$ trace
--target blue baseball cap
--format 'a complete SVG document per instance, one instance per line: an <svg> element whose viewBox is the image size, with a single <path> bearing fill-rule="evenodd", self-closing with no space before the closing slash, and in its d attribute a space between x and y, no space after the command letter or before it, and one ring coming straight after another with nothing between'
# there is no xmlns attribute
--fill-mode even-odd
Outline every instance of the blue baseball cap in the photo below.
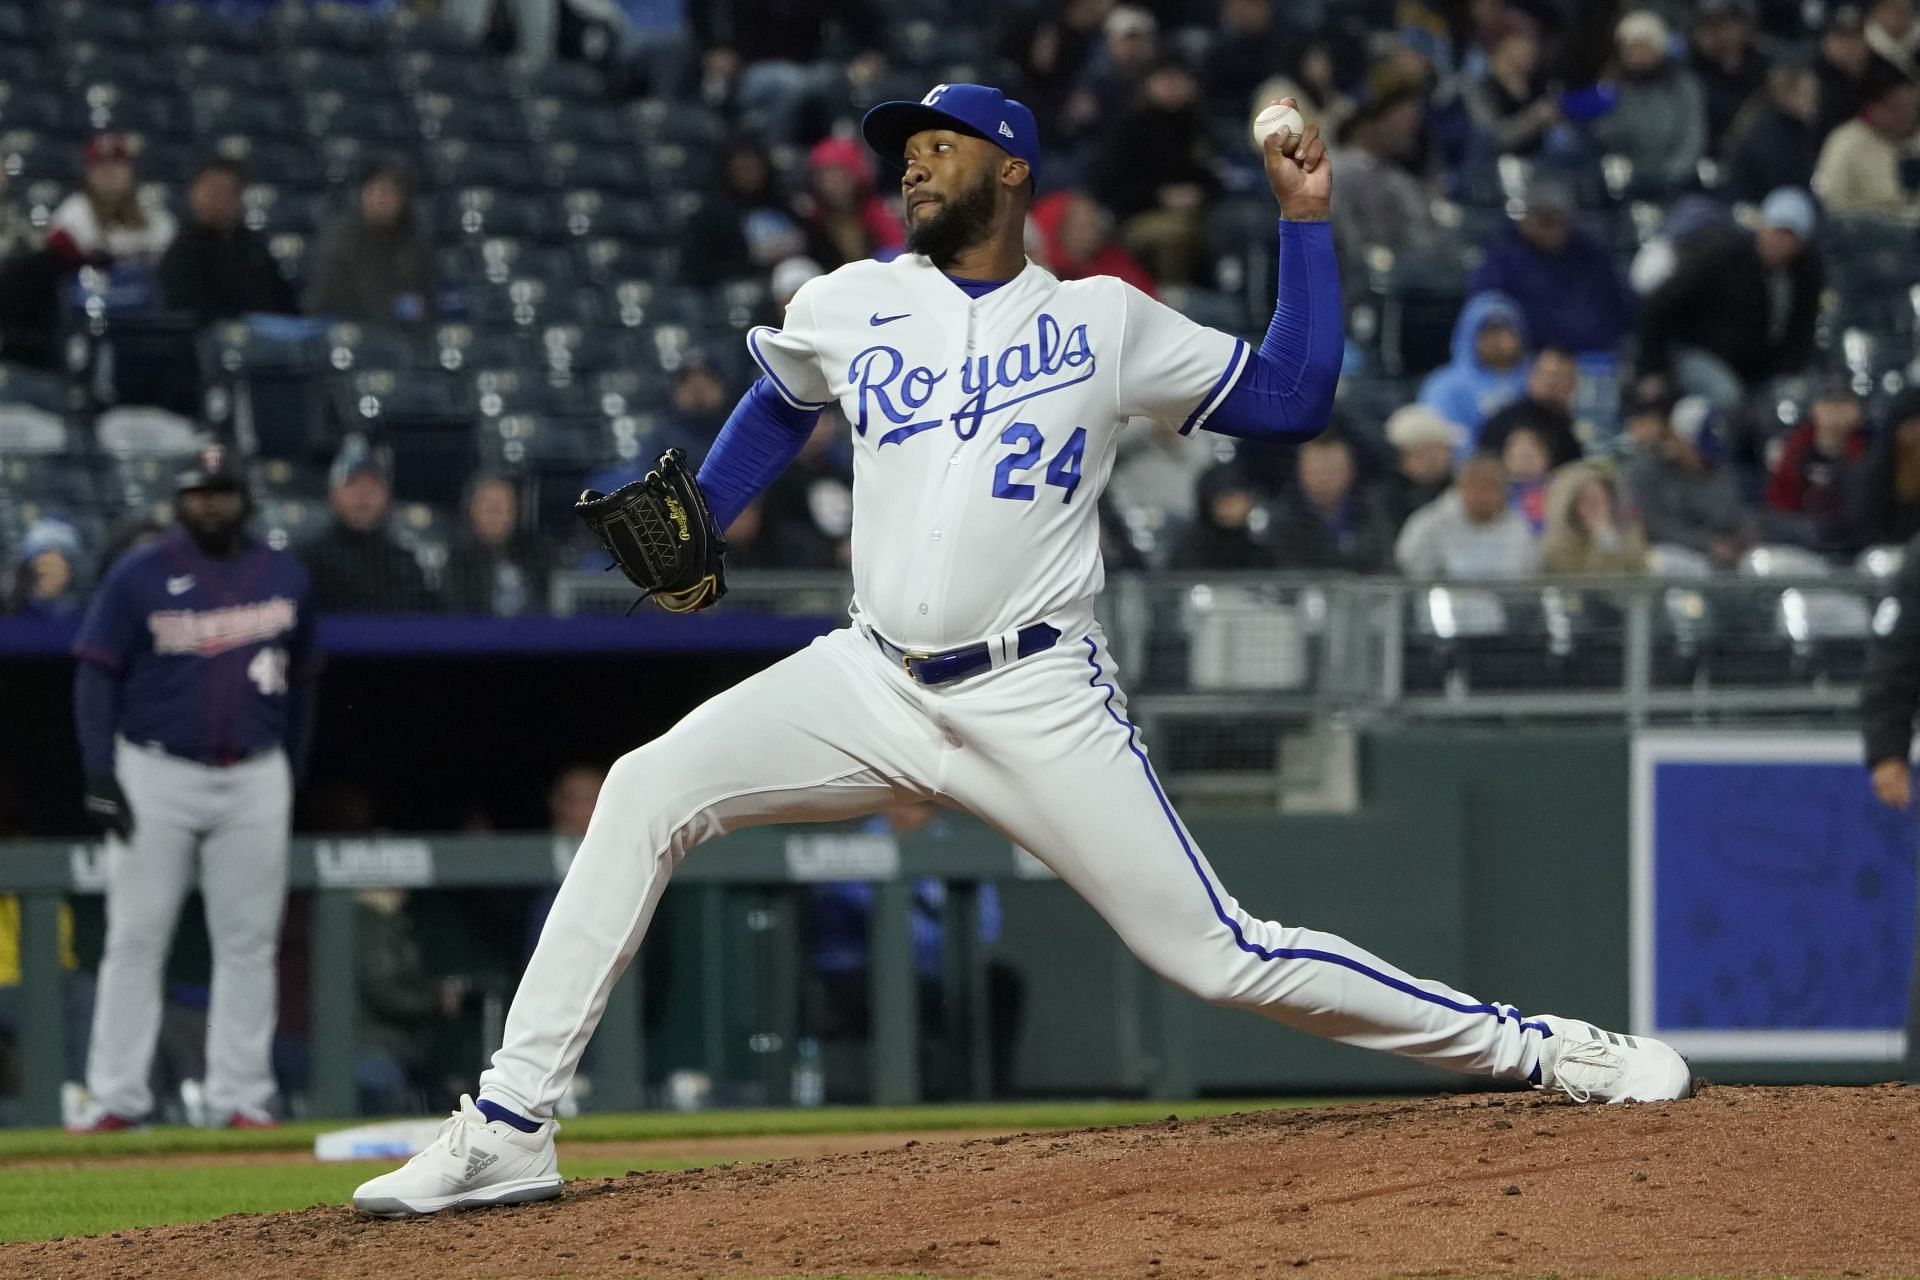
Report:
<svg viewBox="0 0 1920 1280"><path fill-rule="evenodd" d="M929 129L956 129L994 143L1009 154L1027 161L1031 173L1037 175L1041 153L1036 122L1030 110L998 89L980 84L957 83L936 85L920 102L890 101L876 105L866 113L861 126L863 138L872 149L888 159L899 160L911 135Z"/></svg>

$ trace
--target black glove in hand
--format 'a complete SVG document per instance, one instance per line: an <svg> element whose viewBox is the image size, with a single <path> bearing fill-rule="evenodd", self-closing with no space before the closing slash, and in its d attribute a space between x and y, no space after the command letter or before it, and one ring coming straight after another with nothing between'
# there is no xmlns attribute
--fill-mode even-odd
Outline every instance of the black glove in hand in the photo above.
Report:
<svg viewBox="0 0 1920 1280"><path fill-rule="evenodd" d="M130 839L133 828L133 815L129 804L117 780L111 776L89 779L84 794L84 807L89 820L104 833L115 835L124 840Z"/></svg>

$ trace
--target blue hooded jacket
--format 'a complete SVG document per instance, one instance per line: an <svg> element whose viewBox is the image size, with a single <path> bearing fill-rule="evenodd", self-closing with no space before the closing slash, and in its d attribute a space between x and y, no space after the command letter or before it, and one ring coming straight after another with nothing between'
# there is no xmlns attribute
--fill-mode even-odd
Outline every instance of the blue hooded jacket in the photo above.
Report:
<svg viewBox="0 0 1920 1280"><path fill-rule="evenodd" d="M1508 224L1494 240L1469 283L1470 292L1499 291L1515 299L1529 324L1535 347L1556 347L1576 355L1592 352L1615 353L1634 323L1635 301L1625 279L1603 244L1582 230L1572 229L1565 247L1559 254L1547 254L1526 241L1515 226Z"/></svg>
<svg viewBox="0 0 1920 1280"><path fill-rule="evenodd" d="M1490 290L1470 297L1462 308L1451 338L1452 360L1428 376L1420 390L1419 401L1464 428L1465 450L1469 453L1486 418L1524 394L1527 364L1524 358L1504 374L1484 367L1475 356L1475 338L1492 321L1503 321L1521 335L1523 348L1528 344L1525 317L1511 297Z"/></svg>

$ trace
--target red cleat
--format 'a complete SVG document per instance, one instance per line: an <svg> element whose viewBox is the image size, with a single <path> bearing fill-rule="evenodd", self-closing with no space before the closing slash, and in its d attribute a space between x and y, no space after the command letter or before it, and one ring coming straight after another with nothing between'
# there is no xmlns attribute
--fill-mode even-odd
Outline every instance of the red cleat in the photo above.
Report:
<svg viewBox="0 0 1920 1280"><path fill-rule="evenodd" d="M145 1129L145 1121L110 1113L102 1113L90 1121L81 1125L68 1127L68 1132L75 1135L85 1135Z"/></svg>
<svg viewBox="0 0 1920 1280"><path fill-rule="evenodd" d="M236 1112L225 1123L224 1128L247 1130L274 1129L278 1127L278 1121L270 1116Z"/></svg>

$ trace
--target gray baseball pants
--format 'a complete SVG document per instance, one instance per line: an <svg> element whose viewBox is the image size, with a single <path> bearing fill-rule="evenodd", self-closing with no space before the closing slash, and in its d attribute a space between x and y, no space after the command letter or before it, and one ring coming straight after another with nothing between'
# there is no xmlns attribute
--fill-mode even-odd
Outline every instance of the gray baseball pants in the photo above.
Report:
<svg viewBox="0 0 1920 1280"><path fill-rule="evenodd" d="M285 900L292 784L287 758L278 749L226 768L206 766L120 741L116 746L116 776L128 799L134 825L131 841L108 838L107 937L99 975L86 1083L96 1105L119 1116L142 1117L154 1110L149 1078L161 1018L163 977L180 908L197 875L205 908L213 965L204 1089L208 1115L218 1124L238 1113L265 1114L276 1093L269 1055L277 1017L277 947Z"/></svg>

